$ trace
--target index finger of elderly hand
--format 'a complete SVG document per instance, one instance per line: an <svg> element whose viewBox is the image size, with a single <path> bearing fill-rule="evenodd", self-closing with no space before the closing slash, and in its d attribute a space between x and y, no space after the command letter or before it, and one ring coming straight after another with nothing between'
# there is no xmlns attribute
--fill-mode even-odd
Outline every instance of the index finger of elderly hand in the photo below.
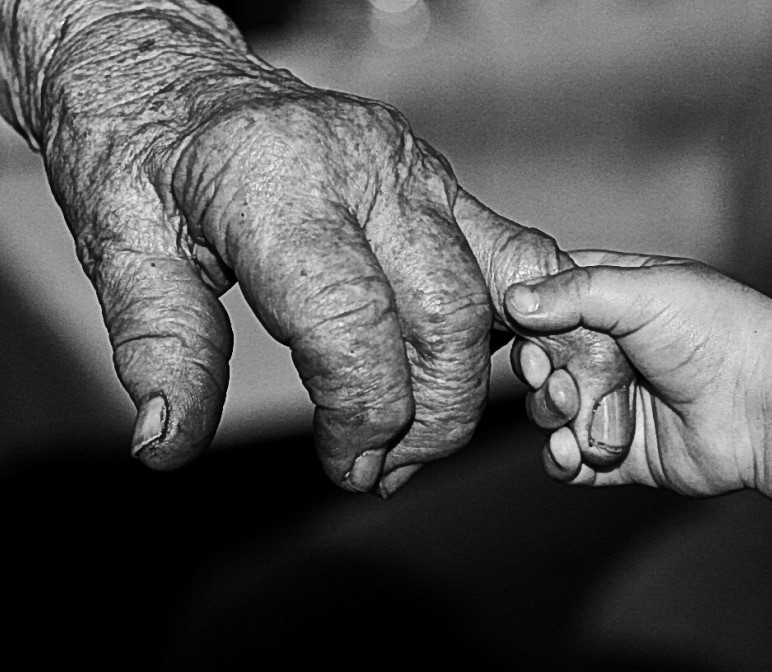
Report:
<svg viewBox="0 0 772 672"><path fill-rule="evenodd" d="M74 227L79 256L97 291L114 352L114 362L119 377L138 409L131 454L153 469L168 470L187 463L205 449L213 437L221 415L228 379L228 362L232 341L227 315L213 292L202 281L200 270L180 252L174 223L164 220L149 194L132 191L123 184L120 196L113 193L96 229Z"/></svg>

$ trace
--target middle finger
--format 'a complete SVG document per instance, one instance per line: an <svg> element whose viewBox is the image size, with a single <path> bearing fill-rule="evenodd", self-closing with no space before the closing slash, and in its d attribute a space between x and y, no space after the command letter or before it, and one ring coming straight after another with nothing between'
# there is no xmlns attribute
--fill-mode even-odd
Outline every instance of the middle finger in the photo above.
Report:
<svg viewBox="0 0 772 672"><path fill-rule="evenodd" d="M398 314L406 344L416 411L412 426L401 442L388 453L384 466L385 477L400 467L422 463L450 454L468 442L479 420L487 397L490 361L489 336L492 319L489 294L480 270L465 239L453 219L441 166L432 163L433 174L405 181L394 197L382 202L373 211L367 226L367 237L395 293Z"/></svg>

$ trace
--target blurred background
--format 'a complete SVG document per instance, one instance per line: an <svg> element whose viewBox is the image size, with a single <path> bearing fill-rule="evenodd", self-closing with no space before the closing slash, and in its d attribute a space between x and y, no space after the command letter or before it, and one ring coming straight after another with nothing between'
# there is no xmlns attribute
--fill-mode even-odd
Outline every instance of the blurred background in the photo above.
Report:
<svg viewBox="0 0 772 672"><path fill-rule="evenodd" d="M535 669L771 669L772 659L771 511L767 502L748 494L698 503L635 488L598 492L566 490L540 475L540 438L521 417L523 391L507 370L506 352L495 356L491 407L475 442L464 454L425 470L391 503L337 493L316 467L309 435L311 408L286 351L265 335L235 287L224 297L236 334L231 387L214 450L193 467L171 475L147 474L127 458L134 410L112 372L110 349L95 298L74 257L74 247L47 187L40 160L4 124L0 129L0 370L0 486L9 516L7 576L22 576L14 593L20 630L58 629L70 606L82 603L141 633L130 638L94 616L83 642L68 628L56 646L98 653L94 639L151 669L249 669L243 661L326 659L390 667L462 661L479 669L508 669L536 659ZM716 0L232 0L217 3L238 23L259 55L312 84L384 100L405 112L415 131L448 156L462 185L508 218L548 231L564 249L597 247L699 258L769 294L772 229L767 223L772 179L772 5L766 0L727 3Z"/></svg>

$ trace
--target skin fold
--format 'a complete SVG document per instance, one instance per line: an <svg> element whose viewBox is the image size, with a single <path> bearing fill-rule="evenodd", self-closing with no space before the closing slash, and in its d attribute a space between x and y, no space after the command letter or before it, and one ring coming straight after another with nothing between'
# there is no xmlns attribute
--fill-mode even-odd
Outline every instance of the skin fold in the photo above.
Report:
<svg viewBox="0 0 772 672"><path fill-rule="evenodd" d="M512 334L514 326L505 309L504 294L512 283L555 273L574 264L547 235L519 226L490 211L459 186L446 159L413 133L401 113L384 103L312 87L254 56L228 18L203 1L0 0L3 114L43 157L51 188L75 240L78 256L98 295L112 343L117 373L138 409L132 452L153 469L171 469L186 463L207 447L217 428L227 387L232 334L218 296L238 282L256 316L273 337L291 348L294 364L316 407L314 429L320 460L331 480L349 490L394 493L422 464L455 452L469 441L482 413L488 390L491 327ZM534 336L556 368L565 367L583 390L572 425L587 459L603 465L623 457L630 417L614 415L615 426L592 426L608 392L620 388L625 397L632 371L611 338L580 328L558 335ZM540 421L554 414L555 400L537 392L528 401L531 414Z"/></svg>

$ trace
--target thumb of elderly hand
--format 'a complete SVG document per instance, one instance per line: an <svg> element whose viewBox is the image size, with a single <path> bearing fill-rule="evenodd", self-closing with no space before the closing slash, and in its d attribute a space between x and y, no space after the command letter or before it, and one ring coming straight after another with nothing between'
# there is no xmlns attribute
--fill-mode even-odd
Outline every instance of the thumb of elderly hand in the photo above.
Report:
<svg viewBox="0 0 772 672"><path fill-rule="evenodd" d="M114 363L119 377L138 409L132 443L132 454L148 466L157 469L171 469L186 463L205 449L212 440L220 418L229 376L228 363L232 347L232 336L227 316L217 297L218 291L206 280L205 250L195 245L182 252L177 245L177 232L173 224L149 198L144 200L139 189L124 189L124 203L113 201L112 212L103 213L100 229L82 232L78 239L79 256L96 288L114 352ZM146 235L147 230L155 231L154 237Z"/></svg>

